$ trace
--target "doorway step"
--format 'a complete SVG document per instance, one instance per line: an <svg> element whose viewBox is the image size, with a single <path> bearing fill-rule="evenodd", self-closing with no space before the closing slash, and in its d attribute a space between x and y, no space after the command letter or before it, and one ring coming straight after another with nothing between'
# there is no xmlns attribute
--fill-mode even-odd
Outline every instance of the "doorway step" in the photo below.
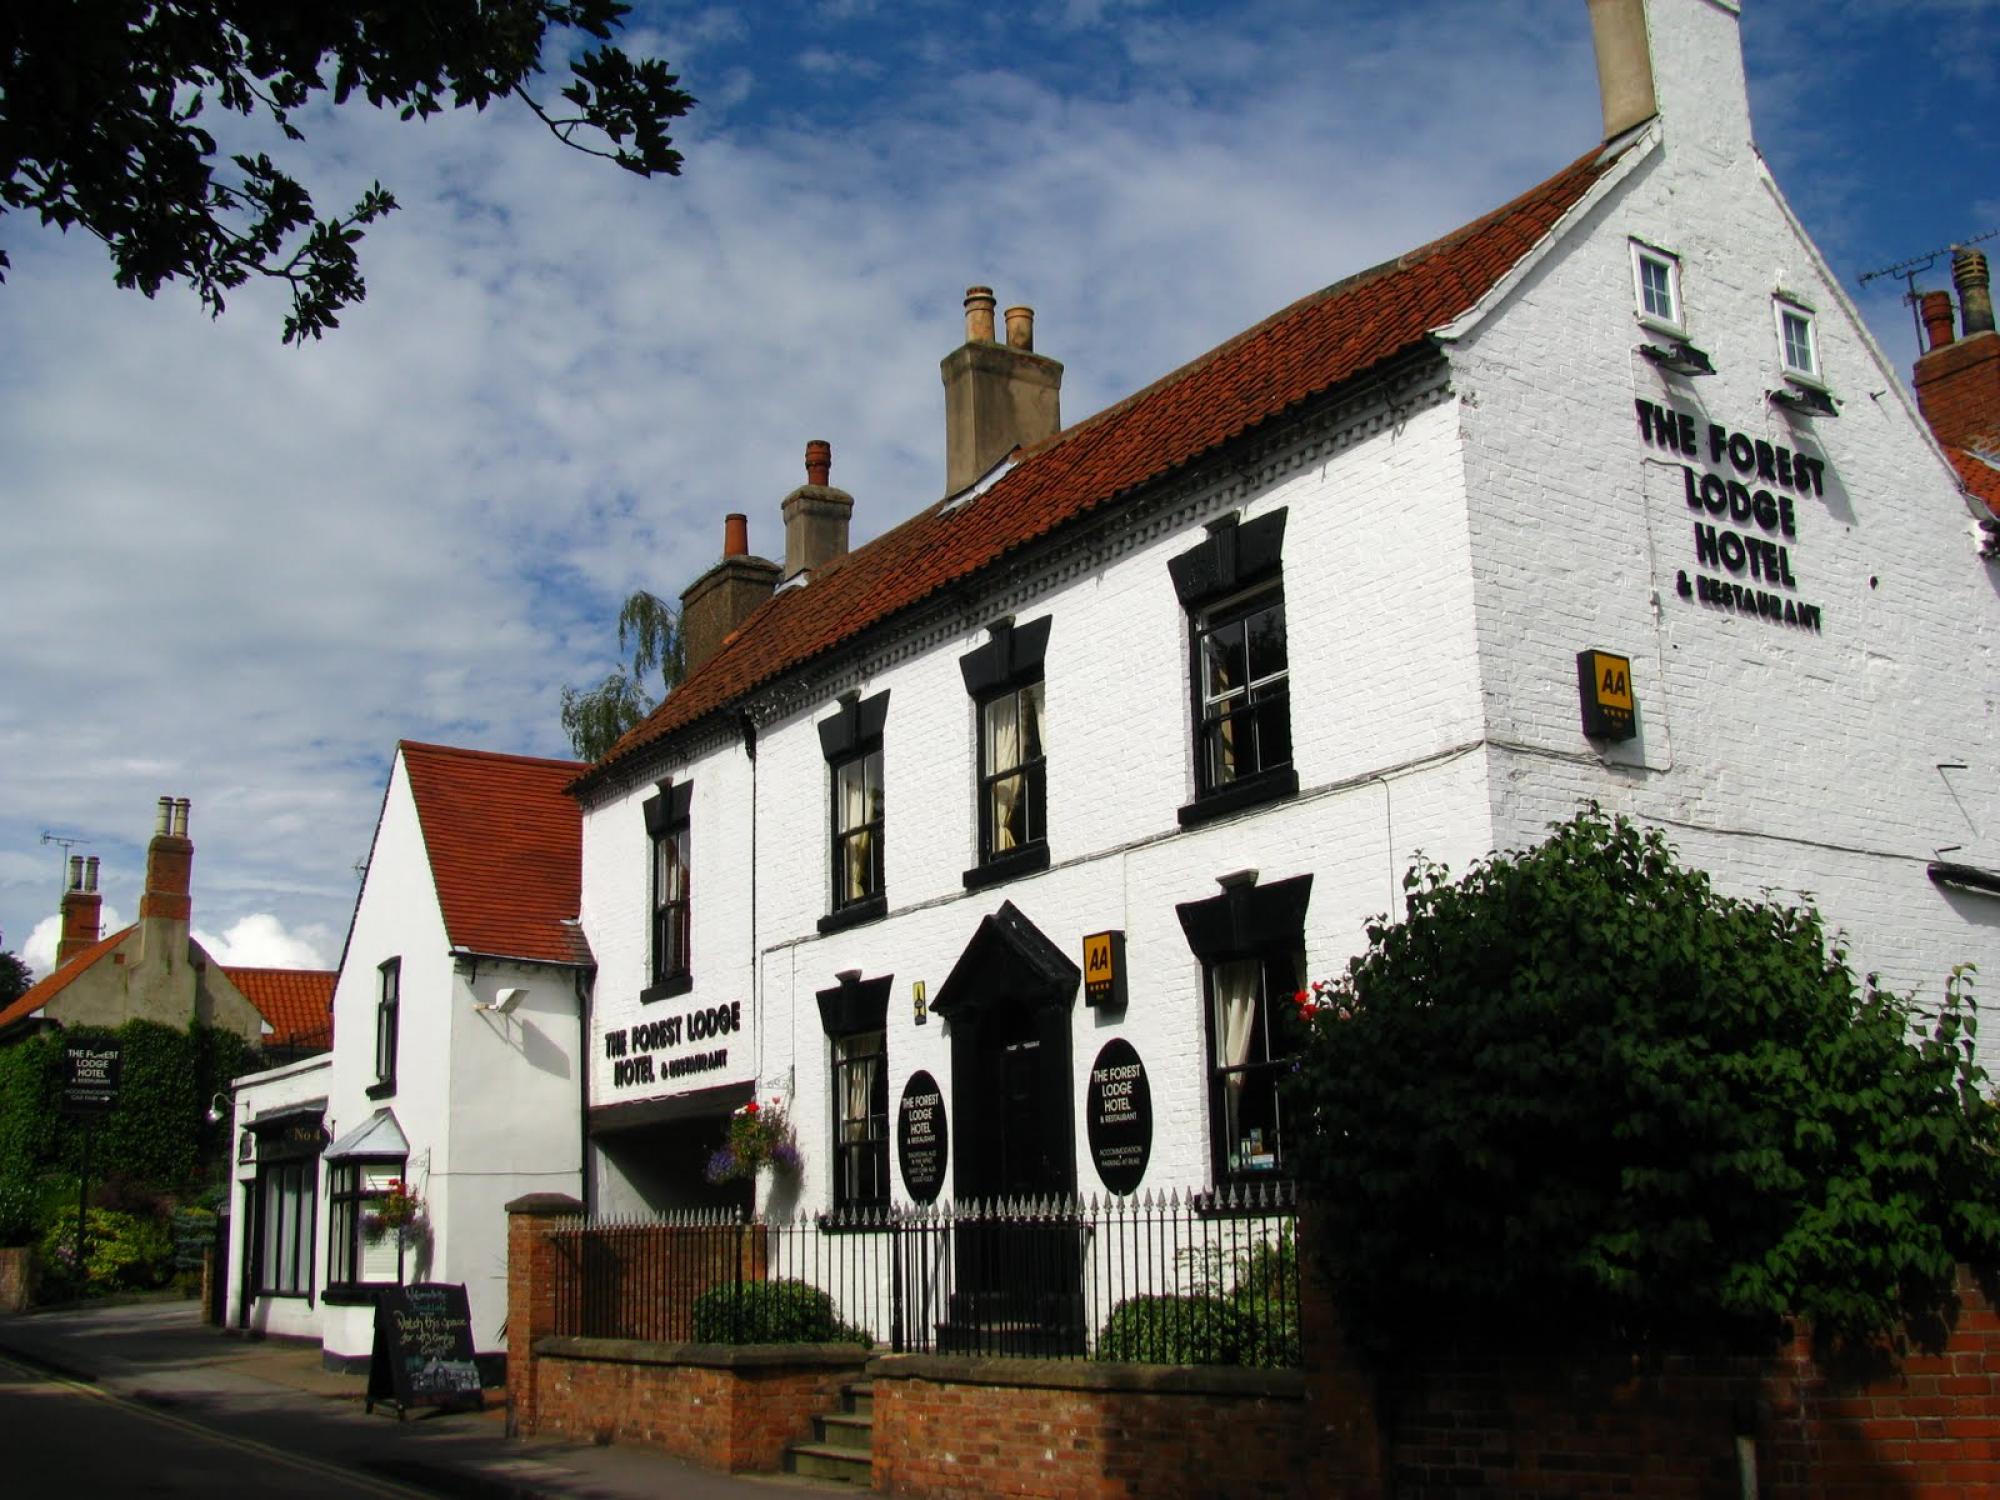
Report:
<svg viewBox="0 0 2000 1500"><path fill-rule="evenodd" d="M813 1440L789 1445L785 1457L785 1470L789 1473L841 1482L865 1489L872 1485L872 1382L850 1382L842 1386L840 1411L813 1418Z"/></svg>

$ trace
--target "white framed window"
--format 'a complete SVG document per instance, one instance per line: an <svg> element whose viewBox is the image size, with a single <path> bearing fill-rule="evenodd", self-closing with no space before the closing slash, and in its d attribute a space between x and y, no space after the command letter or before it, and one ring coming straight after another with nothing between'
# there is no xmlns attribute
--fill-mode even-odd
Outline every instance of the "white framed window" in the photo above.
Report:
<svg viewBox="0 0 2000 1500"><path fill-rule="evenodd" d="M1679 334L1684 331L1679 260L1670 253L1633 239L1631 249L1637 314L1643 323Z"/></svg>
<svg viewBox="0 0 2000 1500"><path fill-rule="evenodd" d="M342 1288L399 1283L401 1276L400 1246L394 1233L369 1234L368 1217L404 1176L404 1158L385 1158L374 1160L343 1160L329 1167L329 1209L328 1286Z"/></svg>
<svg viewBox="0 0 2000 1500"><path fill-rule="evenodd" d="M1802 305L1782 298L1774 298L1773 309L1782 369L1787 377L1817 385L1823 381L1817 346L1815 313Z"/></svg>

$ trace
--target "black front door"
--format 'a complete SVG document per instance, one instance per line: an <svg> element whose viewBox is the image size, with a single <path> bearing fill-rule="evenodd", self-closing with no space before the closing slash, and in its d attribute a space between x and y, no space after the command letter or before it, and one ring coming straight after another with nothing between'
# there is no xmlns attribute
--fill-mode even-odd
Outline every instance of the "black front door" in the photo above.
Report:
<svg viewBox="0 0 2000 1500"><path fill-rule="evenodd" d="M1049 1354L1076 1352L1082 1345L1081 1228L1068 1204L1074 1189L1074 1164L1069 1132L1068 1015L1063 1010L1036 1010L1011 997L957 1023L967 1035L955 1047L957 1088L953 1132L960 1144L960 1220L954 1234L955 1277L950 1320L940 1333L947 1347L962 1352Z"/></svg>

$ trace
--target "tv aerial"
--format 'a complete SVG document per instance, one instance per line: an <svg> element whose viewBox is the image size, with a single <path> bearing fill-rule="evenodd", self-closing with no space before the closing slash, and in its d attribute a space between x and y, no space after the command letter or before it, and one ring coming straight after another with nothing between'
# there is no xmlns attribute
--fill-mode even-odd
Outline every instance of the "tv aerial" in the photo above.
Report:
<svg viewBox="0 0 2000 1500"><path fill-rule="evenodd" d="M1947 245L1862 274L1859 278L1859 285L1865 287L1872 281L1886 277L1895 276L1905 279L1906 289L1903 300L1910 307L1917 334L1918 351L1923 351L1923 329L1916 278L1936 266L1939 260L1952 254L1958 249L2000 237L2000 228L1995 228Z"/></svg>

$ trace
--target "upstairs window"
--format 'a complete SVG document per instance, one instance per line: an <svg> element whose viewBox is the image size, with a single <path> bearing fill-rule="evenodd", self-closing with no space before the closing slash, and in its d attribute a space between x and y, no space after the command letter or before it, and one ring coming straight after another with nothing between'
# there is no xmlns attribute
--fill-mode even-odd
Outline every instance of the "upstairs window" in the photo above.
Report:
<svg viewBox="0 0 2000 1500"><path fill-rule="evenodd" d="M658 794L642 806L651 846L652 871L651 886L652 916L650 950L650 983L641 999L659 999L691 989L691 901L690 834L692 783L661 782Z"/></svg>
<svg viewBox="0 0 2000 1500"><path fill-rule="evenodd" d="M978 764L975 813L978 841L978 863L963 879L969 889L1048 867L1044 659L1052 619L1045 617L1018 627L1009 619L993 625L987 644L960 659L961 672L977 713Z"/></svg>
<svg viewBox="0 0 2000 1500"><path fill-rule="evenodd" d="M1683 330L1679 260L1669 253L1633 240L1631 246L1638 313L1642 320L1674 332Z"/></svg>
<svg viewBox="0 0 2000 1500"><path fill-rule="evenodd" d="M1199 767L1203 791L1215 791L1239 780L1291 765L1291 749L1283 589L1273 584L1198 616L1195 629L1201 700Z"/></svg>
<svg viewBox="0 0 2000 1500"><path fill-rule="evenodd" d="M1822 379L1816 344L1815 316L1809 309L1784 300L1775 300L1774 309L1782 367L1788 377L1816 384Z"/></svg>
<svg viewBox="0 0 2000 1500"><path fill-rule="evenodd" d="M869 699L844 702L836 714L818 725L831 783L831 913L820 921L824 931L881 915L886 909L884 870L885 798L882 740L888 700L886 692Z"/></svg>
<svg viewBox="0 0 2000 1500"><path fill-rule="evenodd" d="M376 1082L367 1091L371 1097L382 1097L394 1092L396 1084L400 1002L400 958L391 958L379 967L375 1043L375 1062Z"/></svg>
<svg viewBox="0 0 2000 1500"><path fill-rule="evenodd" d="M1280 562L1286 512L1281 509L1243 524L1231 516L1211 527L1206 542L1170 562L1175 589L1189 614L1193 697L1195 800L1179 812L1183 826L1298 789L1290 732L1289 671L1284 593Z"/></svg>

